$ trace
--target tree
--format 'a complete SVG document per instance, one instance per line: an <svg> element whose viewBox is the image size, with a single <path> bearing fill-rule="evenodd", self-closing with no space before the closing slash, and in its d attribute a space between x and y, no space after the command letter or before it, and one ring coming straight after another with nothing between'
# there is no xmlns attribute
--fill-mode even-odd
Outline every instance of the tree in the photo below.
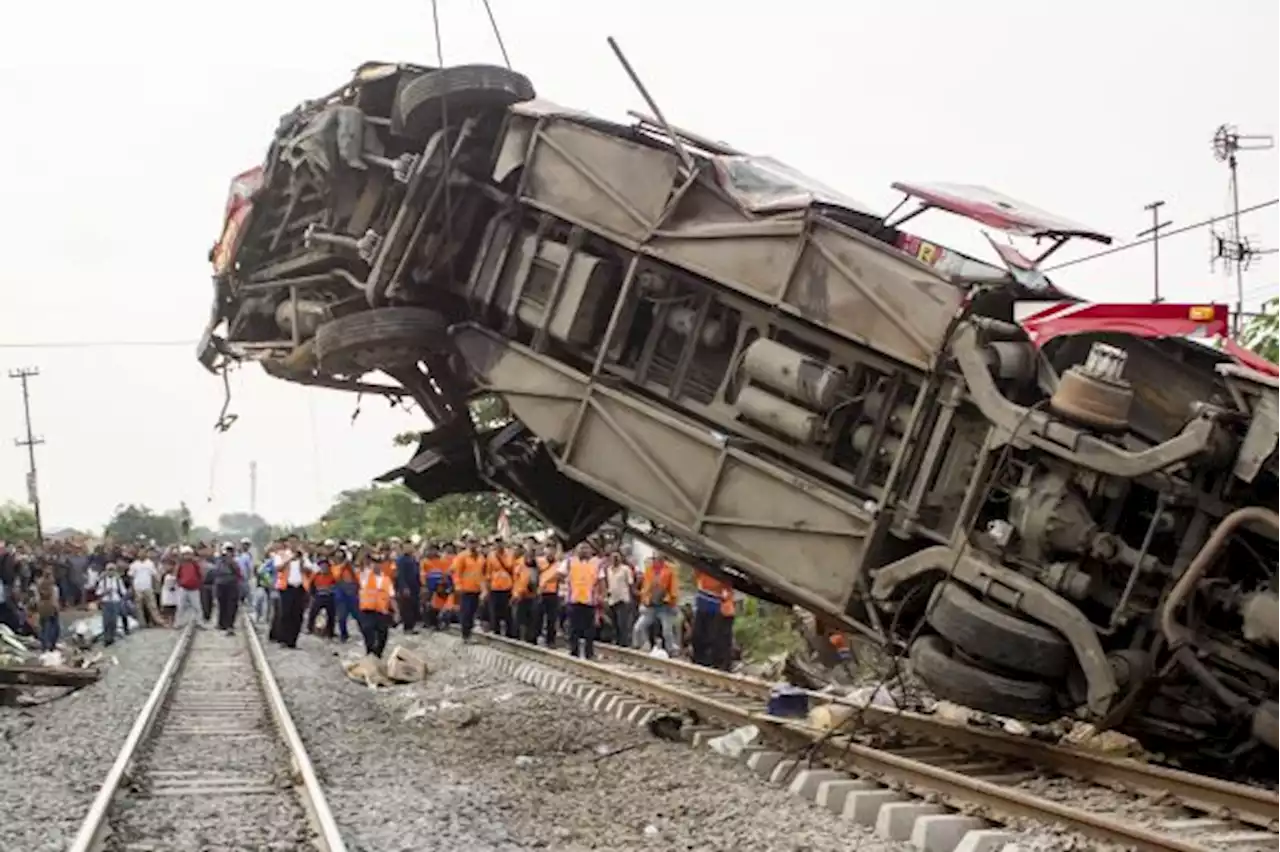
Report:
<svg viewBox="0 0 1280 852"><path fill-rule="evenodd" d="M1264 302L1259 313L1249 318L1242 330L1241 341L1243 345L1274 363L1280 362L1280 308L1280 298L1274 297Z"/></svg>
<svg viewBox="0 0 1280 852"><path fill-rule="evenodd" d="M416 531L430 538L453 538L469 528L481 536L496 531L497 521L502 511L506 510L513 533L537 530L541 525L520 503L507 495L495 492L447 495L426 506ZM480 429L494 429L510 422L511 416L504 400L499 396L490 394L468 401L472 422ZM395 446L416 446L423 436L422 432L412 431L399 433L392 438Z"/></svg>
<svg viewBox="0 0 1280 852"><path fill-rule="evenodd" d="M262 517L255 513L238 511L221 514L218 520L218 534L225 538L237 540L243 538L248 538L255 546L263 547L271 540L272 532L271 525Z"/></svg>
<svg viewBox="0 0 1280 852"><path fill-rule="evenodd" d="M504 400L497 395L489 394L469 401L468 405L473 423L480 429L493 429L510 422L511 416ZM416 446L424 433L419 431L406 431L393 436L393 444L397 446Z"/></svg>
<svg viewBox="0 0 1280 852"><path fill-rule="evenodd" d="M190 515L185 506L180 509L160 514L143 505L129 504L118 506L104 530L104 535L121 542L143 539L153 540L160 544L167 544L182 540L184 536L182 523L184 519L189 523Z"/></svg>
<svg viewBox="0 0 1280 852"><path fill-rule="evenodd" d="M36 544L36 521L34 512L30 507L17 503L7 502L0 505L0 540L10 543L23 542L31 544Z"/></svg>
<svg viewBox="0 0 1280 852"><path fill-rule="evenodd" d="M407 539L415 534L434 540L454 539L468 529L482 536L496 532L498 514L507 507L513 532L533 531L539 525L514 502L502 495L488 493L447 495L429 504L425 503L406 487L398 484L374 486L344 491L317 524L317 533L328 538L358 539L363 541L384 540L393 536Z"/></svg>

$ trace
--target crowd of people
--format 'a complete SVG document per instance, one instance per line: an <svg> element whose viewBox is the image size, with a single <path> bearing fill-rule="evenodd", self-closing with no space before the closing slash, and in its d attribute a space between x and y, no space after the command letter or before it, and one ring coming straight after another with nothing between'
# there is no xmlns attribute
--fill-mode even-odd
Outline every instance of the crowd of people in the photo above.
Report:
<svg viewBox="0 0 1280 852"><path fill-rule="evenodd" d="M239 545L225 544L219 553L208 544L157 547L154 542L87 546L71 542L50 542L36 549L22 544L12 547L0 540L0 622L19 634L38 636L43 650L53 650L61 637L62 615L69 610L100 610L103 622L102 641L111 646L120 632L128 634L131 619L144 627L180 626L195 618L209 623L218 600L219 627L230 630L238 601L247 597L254 568L251 543L245 538Z"/></svg>
<svg viewBox="0 0 1280 852"><path fill-rule="evenodd" d="M153 543L84 547L59 543L40 550L0 547L0 622L18 632L38 635L47 651L58 643L62 611L76 606L101 609L104 644L114 643L118 631L128 632L131 617L144 627L207 625L230 633L242 604L253 622L268 626L270 639L293 649L303 631L346 643L354 621L368 653L382 656L391 629L459 630L464 641L478 628L555 649L564 636L570 654L593 657L596 640L645 649L659 647L671 657L685 649L696 663L728 669L734 656L733 627L736 604L732 588L709 574L696 572L693 599L683 602L675 565L657 554L636 565L628 548L581 543L567 552L556 541L486 539L467 532L453 542L415 542L392 538L384 542L336 541L310 542L295 534L271 543L258 559L248 538L237 543L158 546Z"/></svg>
<svg viewBox="0 0 1280 852"><path fill-rule="evenodd" d="M736 603L731 587L708 574L695 571L696 592L691 602L682 605L675 566L656 554L637 567L626 548L606 549L584 542L567 553L554 541L543 543L532 537L509 543L495 536L484 542L468 531L456 541L415 543L394 538L374 544L329 540L312 546L295 536L270 545L253 594L253 617L270 623L270 637L285 647L296 647L301 630L346 642L350 637L349 621L356 621L368 652L381 657L391 628L397 624L412 635L420 626L433 630L458 629L465 642L479 624L493 633L554 648L564 635L570 654L592 658L597 639L637 648L661 647L670 657L686 648L695 662L728 670L733 656L733 625Z"/></svg>

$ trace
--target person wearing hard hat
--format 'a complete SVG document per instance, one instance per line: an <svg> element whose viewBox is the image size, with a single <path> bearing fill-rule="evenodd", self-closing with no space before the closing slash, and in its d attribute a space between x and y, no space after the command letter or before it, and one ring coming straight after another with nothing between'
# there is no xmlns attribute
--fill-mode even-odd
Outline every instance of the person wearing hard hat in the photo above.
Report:
<svg viewBox="0 0 1280 852"><path fill-rule="evenodd" d="M181 628L194 621L199 621L202 607L201 596L203 569L192 547L184 544L180 547L176 575L178 591L178 600L174 623L176 627Z"/></svg>
<svg viewBox="0 0 1280 852"><path fill-rule="evenodd" d="M425 613L427 626L436 632L442 628L441 616L447 602L448 594L450 559L441 554L439 548L433 543L427 543L421 562L420 575L421 585L427 596Z"/></svg>
<svg viewBox="0 0 1280 852"><path fill-rule="evenodd" d="M512 573L513 578L511 627L508 633L509 638L517 638L530 643L536 643L536 627L534 621L534 612L538 591L539 572L534 549L527 543L513 547L514 567Z"/></svg>
<svg viewBox="0 0 1280 852"><path fill-rule="evenodd" d="M454 586L459 598L461 633L464 641L469 641L473 630L481 596L484 586L484 574L485 558L478 548L478 541L474 533L468 532L464 534L465 546L455 558L451 569L454 575Z"/></svg>
<svg viewBox="0 0 1280 852"><path fill-rule="evenodd" d="M351 549L339 546L332 558L331 571L335 578L334 593L335 615L339 640L344 643L349 640L348 619L353 616L359 625L358 592L358 576L354 567L354 559Z"/></svg>
<svg viewBox="0 0 1280 852"><path fill-rule="evenodd" d="M335 609L335 589L337 578L332 569L332 562L336 548L336 542L330 539L324 541L316 558L315 570L311 576L311 597L306 626L308 634L314 634L317 617L322 612L326 615L322 634L323 638L332 639L334 635Z"/></svg>
<svg viewBox="0 0 1280 852"><path fill-rule="evenodd" d="M604 572L599 559L595 558L592 546L584 541L579 544L574 555L569 559L565 579L568 589L568 611L570 655L576 657L581 655L588 659L593 659L598 605L604 600L605 586Z"/></svg>
<svg viewBox="0 0 1280 852"><path fill-rule="evenodd" d="M505 634L514 636L514 627L511 615L512 592L514 584L513 574L516 560L512 552L506 548L501 537L496 537L486 558L485 571L486 588L488 593L490 631L499 635Z"/></svg>
<svg viewBox="0 0 1280 852"><path fill-rule="evenodd" d="M360 577L359 605L366 652L380 658L385 648L395 609L394 583L388 574L388 562L372 563L362 558L363 565Z"/></svg>

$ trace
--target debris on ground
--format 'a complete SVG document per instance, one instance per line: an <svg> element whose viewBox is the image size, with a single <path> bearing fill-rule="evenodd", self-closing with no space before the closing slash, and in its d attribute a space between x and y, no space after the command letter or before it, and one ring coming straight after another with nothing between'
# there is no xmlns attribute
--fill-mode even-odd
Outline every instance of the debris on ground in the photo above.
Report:
<svg viewBox="0 0 1280 852"><path fill-rule="evenodd" d="M89 644L81 647L71 644L61 644L52 651L41 651L39 642L33 637L18 636L7 625L0 625L0 684L25 687L46 686L80 687L93 683L100 677L99 664L103 658L101 651L92 651Z"/></svg>
<svg viewBox="0 0 1280 852"><path fill-rule="evenodd" d="M760 729L754 725L747 725L735 729L727 734L708 740L707 744L710 749L716 753L729 758L736 759L759 737Z"/></svg>
<svg viewBox="0 0 1280 852"><path fill-rule="evenodd" d="M371 654L356 659L343 661L341 664L347 677L371 688L380 688L419 682L425 679L428 673L426 661L419 654L397 645L392 651L385 662Z"/></svg>
<svg viewBox="0 0 1280 852"><path fill-rule="evenodd" d="M392 685L392 681L387 677L382 660L370 654L359 658L342 662L342 666L348 678L371 688L383 687Z"/></svg>
<svg viewBox="0 0 1280 852"><path fill-rule="evenodd" d="M1118 757L1144 758L1147 753L1135 738L1113 730L1098 731L1091 723L1075 723L1070 730L1060 740L1061 744Z"/></svg>
<svg viewBox="0 0 1280 852"><path fill-rule="evenodd" d="M67 644L73 647L83 650L101 641L104 634L103 616L99 613L80 618L74 621L70 627ZM141 625L139 621L131 616L125 616L125 623L128 631L135 631L141 629Z"/></svg>
<svg viewBox="0 0 1280 852"><path fill-rule="evenodd" d="M391 651L386 664L386 671L387 677L394 681L401 683L419 682L425 679L428 672L426 660L420 655L402 646L397 646Z"/></svg>

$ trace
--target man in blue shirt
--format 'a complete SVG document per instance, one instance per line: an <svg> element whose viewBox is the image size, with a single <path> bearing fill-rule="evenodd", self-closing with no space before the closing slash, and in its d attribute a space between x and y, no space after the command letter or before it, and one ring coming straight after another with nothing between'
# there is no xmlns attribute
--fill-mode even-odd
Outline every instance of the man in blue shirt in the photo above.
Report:
<svg viewBox="0 0 1280 852"><path fill-rule="evenodd" d="M247 601L254 573L253 556L251 551L252 543L248 537L240 539L239 548L235 560L239 575L240 597L242 602Z"/></svg>
<svg viewBox="0 0 1280 852"><path fill-rule="evenodd" d="M400 612L405 633L410 634L416 633L421 604L420 600L421 588L420 563L413 543L407 543L402 546L394 545L399 552L395 559L396 569L395 581L397 596L400 600Z"/></svg>

